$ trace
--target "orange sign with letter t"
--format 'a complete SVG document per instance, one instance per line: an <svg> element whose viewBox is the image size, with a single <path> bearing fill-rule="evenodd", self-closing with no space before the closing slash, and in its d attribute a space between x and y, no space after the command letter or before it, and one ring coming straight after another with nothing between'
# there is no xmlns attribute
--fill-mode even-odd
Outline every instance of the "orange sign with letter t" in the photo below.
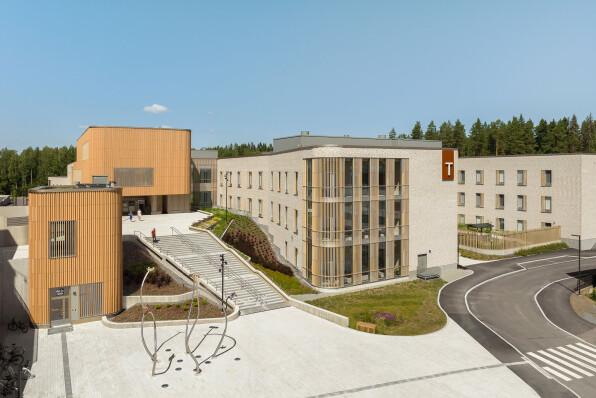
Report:
<svg viewBox="0 0 596 398"><path fill-rule="evenodd" d="M454 150L442 150L442 178L445 182L445 180L454 180L455 171L454 168Z"/></svg>

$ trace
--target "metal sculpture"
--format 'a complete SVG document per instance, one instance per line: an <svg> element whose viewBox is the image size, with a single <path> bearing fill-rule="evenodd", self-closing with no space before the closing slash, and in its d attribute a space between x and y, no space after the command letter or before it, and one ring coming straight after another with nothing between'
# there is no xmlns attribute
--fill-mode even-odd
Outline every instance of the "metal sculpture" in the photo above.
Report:
<svg viewBox="0 0 596 398"><path fill-rule="evenodd" d="M200 375L201 371L199 367L199 363L193 353L190 349L189 344L189 340L192 333L199 318L200 312L200 306L199 295L197 291L197 283L199 276L198 274L191 275L193 282L193 291L191 304L189 309L188 314L186 325L185 336L185 348L187 355L188 353L196 364L195 375ZM188 329L190 318L191 313L194 305L195 296L195 292L197 292L197 314L189 333Z"/></svg>
<svg viewBox="0 0 596 398"><path fill-rule="evenodd" d="M227 327L228 321L227 309L228 305L228 300L233 299L237 293L233 293L226 297L225 303L225 307L222 300L222 312L224 313L225 317L225 323L224 330L221 336L222 336L211 358L213 358L217 357L217 354L219 350L222 346L223 341L226 336Z"/></svg>
<svg viewBox="0 0 596 398"><path fill-rule="evenodd" d="M154 271L155 267L148 268L145 276L142 282L140 292L140 300L143 314L141 324L141 335L143 344L146 351L150 357L153 363L151 376L155 376L155 370L157 362L157 346L156 323L155 316L143 302L143 287L146 279L150 272ZM150 351L147 346L144 336L144 319L147 314L150 314L153 320L154 330L154 350L153 355Z"/></svg>

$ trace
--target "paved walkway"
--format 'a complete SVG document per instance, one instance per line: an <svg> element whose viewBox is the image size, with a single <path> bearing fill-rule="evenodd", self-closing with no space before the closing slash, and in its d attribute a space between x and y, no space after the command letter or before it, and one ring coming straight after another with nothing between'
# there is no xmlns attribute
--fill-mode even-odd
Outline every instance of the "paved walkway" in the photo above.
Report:
<svg viewBox="0 0 596 398"><path fill-rule="evenodd" d="M154 227L158 236L165 235L172 235L170 227L174 227L183 233L189 232L189 226L195 222L207 218L207 214L196 212L189 213L166 214L156 215L142 215L142 221L139 221L135 214L132 223L129 218L123 216L122 233L124 235L134 235L135 231L140 231L147 236L151 236L151 231Z"/></svg>
<svg viewBox="0 0 596 398"><path fill-rule="evenodd" d="M61 335L48 336L46 331L39 332L39 361L32 367L36 377L26 385L25 396L64 396L69 385L75 397L107 397L115 396L138 397L158 396L171 397L200 396L223 397L304 397L316 396L383 397L408 396L443 397L536 397L535 392L471 338L455 322L449 321L445 329L429 335L414 337L403 337L371 335L340 327L291 307L245 316L229 323L228 332L230 336L223 344L230 351L201 365L202 373L198 376L193 375L194 362L183 352L184 326L158 328L158 343L168 340L159 352L158 376L150 377L151 363L141 343L139 329L107 329L97 322L76 325L63 342ZM219 340L220 324L194 353L204 360L212 353ZM191 339L191 346L195 346L209 329L209 325L200 325ZM67 346L70 381L65 383L63 346ZM152 331L147 329L146 333L151 347ZM167 357L175 355L170 364Z"/></svg>

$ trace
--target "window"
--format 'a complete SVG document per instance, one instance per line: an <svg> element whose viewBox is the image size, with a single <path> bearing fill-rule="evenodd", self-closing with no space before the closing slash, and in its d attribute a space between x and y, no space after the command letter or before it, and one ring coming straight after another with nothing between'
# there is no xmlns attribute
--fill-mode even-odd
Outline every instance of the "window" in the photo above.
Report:
<svg viewBox="0 0 596 398"><path fill-rule="evenodd" d="M259 199L258 202L258 217L261 218L262 218L263 208L263 204L262 200Z"/></svg>
<svg viewBox="0 0 596 398"><path fill-rule="evenodd" d="M100 184L105 185L109 184L108 177L109 176L103 175L93 175L92 178L92 183L95 184Z"/></svg>
<svg viewBox="0 0 596 398"><path fill-rule="evenodd" d="M249 198L248 201L247 209L248 213L250 213L251 216L252 214L252 199Z"/></svg>
<svg viewBox="0 0 596 398"><path fill-rule="evenodd" d="M345 159L345 173L344 177L345 181L345 197L352 197L353 195L353 159L349 158Z"/></svg>
<svg viewBox="0 0 596 398"><path fill-rule="evenodd" d="M386 227L386 202L384 201L379 201L379 227L384 228L382 227Z"/></svg>
<svg viewBox="0 0 596 398"><path fill-rule="evenodd" d="M480 224L483 223L483 216L476 216L476 224Z"/></svg>
<svg viewBox="0 0 596 398"><path fill-rule="evenodd" d="M237 172L237 187L240 188L241 186L241 172Z"/></svg>
<svg viewBox="0 0 596 398"><path fill-rule="evenodd" d="M543 196L542 199L542 212L545 213L551 213L552 211L552 200L550 196Z"/></svg>
<svg viewBox="0 0 596 398"><path fill-rule="evenodd" d="M218 185L223 186L223 174L220 170L220 184Z"/></svg>
<svg viewBox="0 0 596 398"><path fill-rule="evenodd" d="M273 202L271 202L270 211L270 221L273 222L274 220L274 206Z"/></svg>
<svg viewBox="0 0 596 398"><path fill-rule="evenodd" d="M552 185L552 171L550 170L542 170L542 176L541 181L542 179L542 184L540 184L544 187L551 187Z"/></svg>
<svg viewBox="0 0 596 398"><path fill-rule="evenodd" d="M219 198L219 202L220 206L223 205L224 205L223 200L222 194L220 194Z"/></svg>
<svg viewBox="0 0 596 398"><path fill-rule="evenodd" d="M288 243L289 242L285 241L285 254L284 256L287 260L288 254Z"/></svg>
<svg viewBox="0 0 596 398"><path fill-rule="evenodd" d="M298 196L298 172L295 172L294 185L294 195Z"/></svg>
<svg viewBox="0 0 596 398"><path fill-rule="evenodd" d="M384 187L387 185L386 182L386 159L379 159L379 173L378 171L379 180L378 185L383 188L379 190L379 195L385 195L385 191Z"/></svg>
<svg viewBox="0 0 596 398"><path fill-rule="evenodd" d="M277 224L280 225L281 225L281 204L278 204L277 220Z"/></svg>
<svg viewBox="0 0 596 398"><path fill-rule="evenodd" d="M288 229L288 208L286 205L285 210L285 229Z"/></svg>
<svg viewBox="0 0 596 398"><path fill-rule="evenodd" d="M212 203L211 202L211 192L207 191L202 191L200 192L199 193L199 205L202 206L211 207Z"/></svg>
<svg viewBox="0 0 596 398"><path fill-rule="evenodd" d="M285 192L287 195L288 191L288 172L285 172L285 183L284 181L285 188Z"/></svg>
<svg viewBox="0 0 596 398"><path fill-rule="evenodd" d="M517 210L520 211L526 211L526 195L518 195L517 198Z"/></svg>
<svg viewBox="0 0 596 398"><path fill-rule="evenodd" d="M298 210L294 210L294 233L297 234L298 234Z"/></svg>
<svg viewBox="0 0 596 398"><path fill-rule="evenodd" d="M263 173L260 171L259 170L258 177L258 185L259 189L263 189L263 184L262 177Z"/></svg>
<svg viewBox="0 0 596 398"><path fill-rule="evenodd" d="M526 229L526 220L517 220L517 230L520 231L525 231Z"/></svg>
<svg viewBox="0 0 596 398"><path fill-rule="evenodd" d="M497 223L496 223L498 231L499 230L504 231L505 229L504 223L504 219L502 218L497 218Z"/></svg>
<svg viewBox="0 0 596 398"><path fill-rule="evenodd" d="M460 192L459 194L458 192L458 206L465 206L465 194L464 192Z"/></svg>
<svg viewBox="0 0 596 398"><path fill-rule="evenodd" d="M294 265L297 266L298 266L298 249L296 248L294 248Z"/></svg>
<svg viewBox="0 0 596 398"><path fill-rule="evenodd" d="M552 223L550 222L542 222L541 225L542 228L547 228L552 227Z"/></svg>
<svg viewBox="0 0 596 398"><path fill-rule="evenodd" d="M271 172L271 191L275 190L274 189L274 172Z"/></svg>
<svg viewBox="0 0 596 398"><path fill-rule="evenodd" d="M153 186L153 168L114 168L114 178L117 185L124 187L134 187Z"/></svg>
<svg viewBox="0 0 596 398"><path fill-rule="evenodd" d="M232 197L231 194L228 198L228 201L227 203L231 208L233 204L232 200Z"/></svg>
<svg viewBox="0 0 596 398"><path fill-rule="evenodd" d="M476 196L476 207L479 208L483 208L484 206L484 194L482 193L477 193Z"/></svg>
<svg viewBox="0 0 596 398"><path fill-rule="evenodd" d="M505 202L504 195L502 194L497 194L496 197L496 209L504 209L504 200Z"/></svg>
<svg viewBox="0 0 596 398"><path fill-rule="evenodd" d="M211 183L211 174L212 170L210 166L202 166L200 167L200 171L199 182L202 183Z"/></svg>
<svg viewBox="0 0 596 398"><path fill-rule="evenodd" d="M228 182L228 187L232 187L232 172L226 172L226 178Z"/></svg>
<svg viewBox="0 0 596 398"><path fill-rule="evenodd" d="M517 173L517 185L520 186L526 186L527 184L527 171L525 170L518 170Z"/></svg>
<svg viewBox="0 0 596 398"><path fill-rule="evenodd" d="M370 270L370 248L369 244L363 244L362 247L361 257L362 273L362 283L369 282L370 278L369 272Z"/></svg>
<svg viewBox="0 0 596 398"><path fill-rule="evenodd" d="M496 185L504 185L505 179L505 174L504 170L497 170L496 173Z"/></svg>
<svg viewBox="0 0 596 398"><path fill-rule="evenodd" d="M465 215L463 214L459 214L458 217L458 223L461 224L465 224Z"/></svg>
<svg viewBox="0 0 596 398"><path fill-rule="evenodd" d="M240 210L241 210L241 198L239 197L237 197L237 209Z"/></svg>
<svg viewBox="0 0 596 398"><path fill-rule="evenodd" d="M370 183L370 176L369 172L370 160L368 159L363 159L362 162L362 187L369 187ZM364 189L363 191L363 196L364 194Z"/></svg>
<svg viewBox="0 0 596 398"><path fill-rule="evenodd" d="M347 242L351 242L353 238L353 203L349 202L346 202L345 205L344 221L345 235L345 239Z"/></svg>
<svg viewBox="0 0 596 398"><path fill-rule="evenodd" d="M49 258L55 258L74 257L76 254L76 221L72 220L67 221L49 221Z"/></svg>
<svg viewBox="0 0 596 398"><path fill-rule="evenodd" d="M281 190L281 172L278 172L277 179L277 191L280 192Z"/></svg>
<svg viewBox="0 0 596 398"><path fill-rule="evenodd" d="M464 170L460 170L459 173L458 183L461 184L465 184L465 172Z"/></svg>
<svg viewBox="0 0 596 398"><path fill-rule="evenodd" d="M476 184L478 185L482 185L484 182L484 174L483 170L476 170Z"/></svg>
<svg viewBox="0 0 596 398"><path fill-rule="evenodd" d="M248 188L251 189L252 187L252 172L248 172Z"/></svg>

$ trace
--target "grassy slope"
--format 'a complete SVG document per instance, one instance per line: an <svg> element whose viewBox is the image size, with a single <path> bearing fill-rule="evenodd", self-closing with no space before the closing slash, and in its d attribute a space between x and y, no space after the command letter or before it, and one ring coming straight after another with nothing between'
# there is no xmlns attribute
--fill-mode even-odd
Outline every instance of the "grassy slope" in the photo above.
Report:
<svg viewBox="0 0 596 398"><path fill-rule="evenodd" d="M439 280L428 282L417 280L415 281L399 283L383 287L322 298L310 301L308 303L345 316L350 318L350 328L355 328L361 314L371 311L384 312L399 314L406 322L393 327L377 325L377 334L400 335L417 335L430 333L441 329L446 323L446 317L442 310L438 307L437 298L439 290L446 282Z"/></svg>
<svg viewBox="0 0 596 398"><path fill-rule="evenodd" d="M258 270L263 272L289 295L310 294L314 294L318 293L318 292L308 287L303 285L294 277L286 275L282 273L276 271L270 270L256 263L251 264Z"/></svg>

